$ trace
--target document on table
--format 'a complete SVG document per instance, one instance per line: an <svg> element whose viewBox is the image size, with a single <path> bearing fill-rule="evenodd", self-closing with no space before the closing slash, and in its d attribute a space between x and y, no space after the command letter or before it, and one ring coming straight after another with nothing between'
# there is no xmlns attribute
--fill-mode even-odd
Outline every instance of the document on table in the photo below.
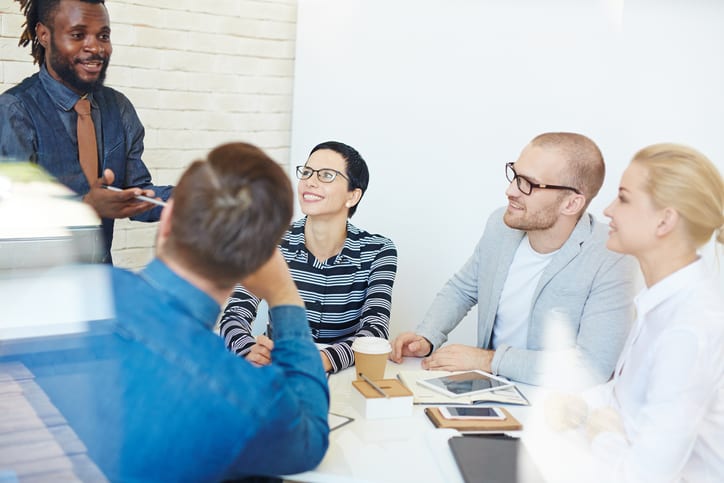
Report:
<svg viewBox="0 0 724 483"><path fill-rule="evenodd" d="M410 370L412 371L400 371L397 377L414 395L413 404L452 404L461 405L491 403L509 404L518 405L530 405L529 401L516 386L511 386L502 389L476 394L471 396L449 397L437 391L428 388L417 383L418 380L444 376L454 374L454 372L442 371Z"/></svg>

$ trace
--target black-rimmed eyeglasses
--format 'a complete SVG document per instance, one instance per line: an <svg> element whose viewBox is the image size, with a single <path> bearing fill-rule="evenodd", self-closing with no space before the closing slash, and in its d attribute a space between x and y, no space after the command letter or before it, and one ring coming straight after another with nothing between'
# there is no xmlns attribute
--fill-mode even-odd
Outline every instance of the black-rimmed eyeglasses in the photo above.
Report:
<svg viewBox="0 0 724 483"><path fill-rule="evenodd" d="M339 171L329 168L323 168L316 170L306 166L296 166L296 175L298 179L303 180L308 179L315 173L317 174L317 178L320 182L329 183L333 182L338 175L349 181L349 178Z"/></svg>
<svg viewBox="0 0 724 483"><path fill-rule="evenodd" d="M544 189L560 189L571 190L578 194L583 194L577 189L572 187L559 185L545 184L536 183L523 176L517 174L513 166L514 162L509 162L505 164L506 176L509 182L516 181L518 189L525 195L531 195L533 188Z"/></svg>

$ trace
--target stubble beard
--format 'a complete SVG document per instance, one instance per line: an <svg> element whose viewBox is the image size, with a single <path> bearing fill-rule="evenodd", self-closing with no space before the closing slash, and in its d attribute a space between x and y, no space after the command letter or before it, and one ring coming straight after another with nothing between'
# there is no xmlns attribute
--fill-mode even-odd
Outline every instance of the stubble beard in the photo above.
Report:
<svg viewBox="0 0 724 483"><path fill-rule="evenodd" d="M506 211L503 218L504 222L508 227L526 232L547 230L553 227L558 220L558 214L553 210L553 206L541 209L533 213L525 212L521 213L517 216Z"/></svg>

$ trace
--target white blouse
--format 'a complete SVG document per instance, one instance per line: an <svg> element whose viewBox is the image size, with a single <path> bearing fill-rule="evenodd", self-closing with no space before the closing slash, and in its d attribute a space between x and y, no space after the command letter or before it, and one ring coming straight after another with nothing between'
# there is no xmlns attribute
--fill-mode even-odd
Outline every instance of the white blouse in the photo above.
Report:
<svg viewBox="0 0 724 483"><path fill-rule="evenodd" d="M627 437L610 432L600 433L591 444L593 453L616 481L669 481L724 482L724 301L717 282L710 276L703 260L699 259L641 292L636 298L637 319L619 359L613 379L603 387L601 394L607 394L605 404L609 404L621 413Z"/></svg>

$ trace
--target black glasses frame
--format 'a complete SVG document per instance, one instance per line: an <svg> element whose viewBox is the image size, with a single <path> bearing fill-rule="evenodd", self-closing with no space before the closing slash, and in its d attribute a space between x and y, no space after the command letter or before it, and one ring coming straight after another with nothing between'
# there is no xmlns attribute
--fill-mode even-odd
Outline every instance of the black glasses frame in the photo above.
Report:
<svg viewBox="0 0 724 483"><path fill-rule="evenodd" d="M297 165L296 168L296 175L298 179L302 180L309 179L315 172L319 181L325 183L332 183L336 179L337 175L341 176L349 182L349 178L341 172L331 168L321 168L316 170L304 165ZM323 179L319 174L323 172L328 172L334 174L332 178L328 180ZM304 174L304 171L308 171L307 175Z"/></svg>
<svg viewBox="0 0 724 483"><path fill-rule="evenodd" d="M506 173L506 177L511 184L515 180L519 190L526 195L530 195L534 188L543 189L561 189L573 191L578 194L582 194L578 189L567 186L547 184L536 183L523 176L517 174L513 166L514 162L509 162L505 164ZM521 180L524 180L529 185L530 189L526 192L521 185Z"/></svg>

